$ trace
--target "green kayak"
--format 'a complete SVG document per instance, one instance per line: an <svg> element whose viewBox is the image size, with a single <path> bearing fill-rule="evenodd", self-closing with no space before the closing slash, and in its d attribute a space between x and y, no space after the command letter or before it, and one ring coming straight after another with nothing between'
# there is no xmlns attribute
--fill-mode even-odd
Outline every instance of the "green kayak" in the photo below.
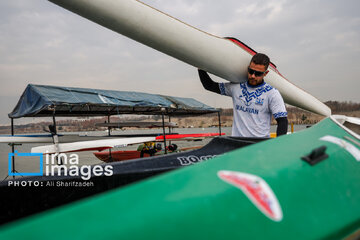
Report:
<svg viewBox="0 0 360 240"><path fill-rule="evenodd" d="M360 234L360 142L359 135L343 126L346 117L337 116L326 119L308 129L239 149L199 164L157 176L145 181L107 192L15 222L3 226L0 230L0 239L169 239L327 239L358 238ZM352 118L350 122L357 124L359 119Z"/></svg>

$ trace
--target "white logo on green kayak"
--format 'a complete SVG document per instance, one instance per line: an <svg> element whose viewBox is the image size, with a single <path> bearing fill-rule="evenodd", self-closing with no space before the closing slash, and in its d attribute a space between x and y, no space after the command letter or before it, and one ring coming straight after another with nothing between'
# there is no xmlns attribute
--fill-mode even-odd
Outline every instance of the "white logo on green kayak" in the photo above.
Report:
<svg viewBox="0 0 360 240"><path fill-rule="evenodd" d="M358 161L360 161L360 150L358 150L355 146L348 142L344 140L333 136L327 135L328 136L321 137L320 140L330 142L335 144L339 146L347 151Z"/></svg>
<svg viewBox="0 0 360 240"><path fill-rule="evenodd" d="M258 209L269 218L274 221L281 221L283 217L282 209L275 195L269 185L261 178L255 175L250 174L246 173L231 171L227 171L223 170L218 172L218 177L224 181L242 190L245 194Z"/></svg>

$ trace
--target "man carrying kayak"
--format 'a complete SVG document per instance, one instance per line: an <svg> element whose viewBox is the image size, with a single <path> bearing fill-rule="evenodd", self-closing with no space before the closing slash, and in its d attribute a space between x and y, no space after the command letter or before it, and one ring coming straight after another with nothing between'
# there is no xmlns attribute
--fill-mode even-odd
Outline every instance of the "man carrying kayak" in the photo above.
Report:
<svg viewBox="0 0 360 240"><path fill-rule="evenodd" d="M198 71L202 84L206 90L227 96L232 97L233 103L233 117L232 136L249 137L270 137L270 130L271 118L273 115L277 123L277 136L279 136L287 133L288 122L287 117L287 113L283 99L278 90L265 82L264 78L268 73L268 67L270 63L269 57L261 53L257 53L252 58L248 67L247 81L243 83L230 83L232 82L220 83L214 82L205 71L199 69Z"/></svg>

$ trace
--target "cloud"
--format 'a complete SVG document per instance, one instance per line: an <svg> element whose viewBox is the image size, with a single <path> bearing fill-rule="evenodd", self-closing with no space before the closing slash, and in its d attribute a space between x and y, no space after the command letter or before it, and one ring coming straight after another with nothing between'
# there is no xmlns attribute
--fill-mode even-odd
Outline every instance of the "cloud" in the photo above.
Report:
<svg viewBox="0 0 360 240"><path fill-rule="evenodd" d="M237 13L236 17L245 23L249 23L253 22L253 20L257 18L261 18L264 21L272 21L277 18L279 17L283 10L283 5L287 1L283 0L281 1L259 1L255 2L253 1L245 2L241 2L241 5L234 11Z"/></svg>

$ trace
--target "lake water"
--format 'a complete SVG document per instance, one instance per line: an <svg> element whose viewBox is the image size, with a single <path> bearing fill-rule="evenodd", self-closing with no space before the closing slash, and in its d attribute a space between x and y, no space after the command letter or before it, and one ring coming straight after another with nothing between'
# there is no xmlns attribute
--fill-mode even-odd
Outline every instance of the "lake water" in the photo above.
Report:
<svg viewBox="0 0 360 240"><path fill-rule="evenodd" d="M18 172L40 172L39 165L39 157L15 157L15 170ZM11 153L11 148L8 144L0 143L0 181L4 179L8 176L8 166L9 168L8 154ZM94 156L93 152L89 151L85 152L77 152L79 159L79 165L87 165L102 164L103 162L98 159ZM193 133L199 133L218 132L218 128L178 128L173 131L180 134ZM162 133L162 129L147 129L145 130L135 130L115 131L111 134L128 134L151 133ZM184 147L197 146L206 144L212 139L208 138L201 141L175 141L179 148ZM15 150L19 153L27 153L31 152L31 148L37 146L46 145L48 144L24 144L20 146L15 146ZM133 145L121 148L121 150L132 150L136 150L139 144ZM229 127L222 128L222 132L229 136L231 135L231 128ZM295 131L299 131L307 127L304 125L295 125L294 128ZM98 136L107 134L104 132L88 132L88 135L94 135ZM271 132L276 132L276 126L271 126ZM119 148L115 150L120 150Z"/></svg>

